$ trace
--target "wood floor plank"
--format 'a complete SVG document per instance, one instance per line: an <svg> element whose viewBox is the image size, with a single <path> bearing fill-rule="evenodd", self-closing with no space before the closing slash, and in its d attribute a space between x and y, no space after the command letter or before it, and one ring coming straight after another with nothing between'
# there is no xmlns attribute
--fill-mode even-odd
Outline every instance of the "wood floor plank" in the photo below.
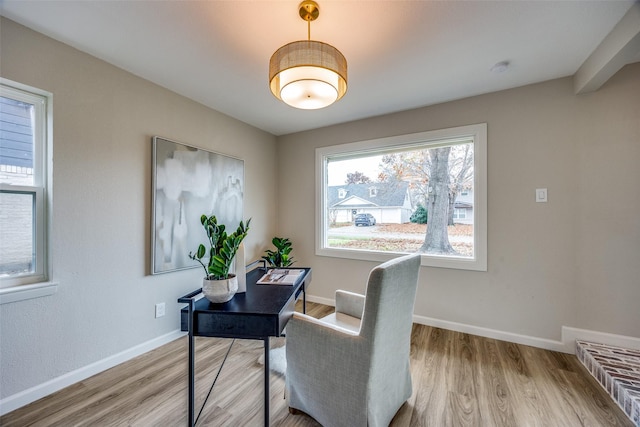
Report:
<svg viewBox="0 0 640 427"><path fill-rule="evenodd" d="M612 405L613 400L607 393L588 372L580 362L575 357L571 356L573 358L568 360L572 364L572 369L559 372L564 378L567 385L562 391L567 395L566 399L569 406L574 409L578 417L585 426L617 425L628 426L634 426L630 419L626 417L620 423L618 413L621 409L615 405Z"/></svg>
<svg viewBox="0 0 640 427"><path fill-rule="evenodd" d="M567 409L571 409L571 401L570 396L565 393L568 385L560 374L561 367L556 364L560 359L547 356L552 353L541 349L526 346L521 346L521 353L524 358L529 361L528 366L537 389L544 406L552 409L555 415L555 421L562 425L583 425L580 419L575 416L575 412Z"/></svg>
<svg viewBox="0 0 640 427"><path fill-rule="evenodd" d="M448 375L449 389L447 406L449 407L448 412L451 416L448 424L458 426L476 426L480 425L480 417L478 405L478 401L474 379L477 371L476 351L472 348L471 340L468 334L455 332L453 336L450 354L451 366L447 373Z"/></svg>
<svg viewBox="0 0 640 427"><path fill-rule="evenodd" d="M413 325L411 342L411 367L414 393L400 409L391 423L391 427L442 426L506 427L521 426L634 426L631 422L573 356L421 325ZM187 341L184 337L0 417L0 427L96 426L118 427L181 426L187 425ZM199 421L198 426L261 426L263 417L263 365L258 361L264 350L261 341L236 340ZM196 341L196 406L200 408L232 340L198 337ZM270 377L271 426L284 427L319 427L318 423L307 415L290 415L284 397L284 377L273 372ZM331 307L308 302L307 313L316 318L331 313ZM273 339L272 347L284 344L282 339Z"/></svg>
<svg viewBox="0 0 640 427"><path fill-rule="evenodd" d="M410 423L410 427L437 426L446 425L444 420L447 389L446 384L447 360L445 354L447 347L446 338L448 334L444 330L430 327L425 344L416 343L417 348L423 346L424 358L421 366L412 366L412 376L416 381L417 393ZM419 375L415 374L417 368Z"/></svg>
<svg viewBox="0 0 640 427"><path fill-rule="evenodd" d="M412 330L410 356L410 363L412 367L412 395L398 411L392 421L393 425L397 427L406 427L410 426L412 416L416 401L418 390L415 378L422 375L421 370L425 363L425 352L423 347L416 344L427 342L429 330L414 324Z"/></svg>
<svg viewBox="0 0 640 427"><path fill-rule="evenodd" d="M477 353L477 368L475 372L477 395L480 414L480 421L479 425L486 426L513 426L517 425L513 412L513 399L510 399L508 387L502 367L495 340L473 336L471 338L474 345L474 349Z"/></svg>
<svg viewBox="0 0 640 427"><path fill-rule="evenodd" d="M530 426L543 426L554 425L551 421L552 417L557 420L561 415L549 413L549 409L545 406L545 402L535 384L534 378L522 353L522 346L510 342L497 341L500 358L503 368L507 385L512 392L510 394L515 409L514 414L517 425Z"/></svg>

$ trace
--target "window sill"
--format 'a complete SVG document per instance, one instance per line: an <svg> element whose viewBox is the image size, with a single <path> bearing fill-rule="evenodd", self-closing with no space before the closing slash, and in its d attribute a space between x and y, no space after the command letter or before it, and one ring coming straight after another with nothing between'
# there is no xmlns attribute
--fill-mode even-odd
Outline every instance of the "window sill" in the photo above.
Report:
<svg viewBox="0 0 640 427"><path fill-rule="evenodd" d="M425 255L423 254L421 258L421 266L476 271L487 272L487 263L486 258L480 253L476 259L451 257L431 255ZM391 252L371 251L331 248L316 248L316 255L323 256L347 259L384 262L399 256L407 254L406 252Z"/></svg>
<svg viewBox="0 0 640 427"><path fill-rule="evenodd" d="M44 282L30 285L23 285L0 289L0 305L10 303L36 298L48 296L52 295L57 292L58 283L54 282Z"/></svg>

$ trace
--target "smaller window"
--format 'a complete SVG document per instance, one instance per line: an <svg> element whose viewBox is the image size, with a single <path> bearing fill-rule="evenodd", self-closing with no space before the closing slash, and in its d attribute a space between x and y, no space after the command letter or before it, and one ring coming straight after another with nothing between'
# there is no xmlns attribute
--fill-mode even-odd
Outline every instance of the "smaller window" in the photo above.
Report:
<svg viewBox="0 0 640 427"><path fill-rule="evenodd" d="M376 197L377 193L377 189L376 187L372 187L370 188L369 189L369 197Z"/></svg>
<svg viewBox="0 0 640 427"><path fill-rule="evenodd" d="M50 181L48 177L48 120L50 95L4 79L0 79L0 209L0 288L6 289L19 285L47 282L50 270L47 254L47 223L50 195Z"/></svg>
<svg viewBox="0 0 640 427"><path fill-rule="evenodd" d="M466 219L466 209L461 209L455 208L454 211L453 215L453 219Z"/></svg>
<svg viewBox="0 0 640 427"><path fill-rule="evenodd" d="M341 188L341 189L338 190L338 196L340 199L344 199L346 196L347 192L346 190Z"/></svg>

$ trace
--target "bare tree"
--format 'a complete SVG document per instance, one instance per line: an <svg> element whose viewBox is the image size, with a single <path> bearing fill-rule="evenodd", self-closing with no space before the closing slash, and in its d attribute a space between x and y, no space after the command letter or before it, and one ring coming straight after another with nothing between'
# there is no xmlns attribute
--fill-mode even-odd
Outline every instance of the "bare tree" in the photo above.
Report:
<svg viewBox="0 0 640 427"><path fill-rule="evenodd" d="M473 144L462 144L460 145L452 146L452 155L450 156L449 171L450 178L449 195L448 220L448 225L454 225L453 217L455 208L454 205L458 195L462 190L472 188L473 169L474 161Z"/></svg>
<svg viewBox="0 0 640 427"><path fill-rule="evenodd" d="M336 209L329 209L329 217L330 223L331 225L335 225L337 220L338 210Z"/></svg>
<svg viewBox="0 0 640 427"><path fill-rule="evenodd" d="M444 147L429 149L430 165L431 163L428 190L427 212L429 216L427 230L424 242L419 251L422 252L436 254L449 254L456 253L449 241L447 228L450 192L449 158L452 147Z"/></svg>
<svg viewBox="0 0 640 427"><path fill-rule="evenodd" d="M428 185L431 165L428 150L412 151L388 154L382 157L381 166L382 171L379 175L379 182L401 181L405 181L409 182L409 186L413 200L426 206L428 195Z"/></svg>
<svg viewBox="0 0 640 427"><path fill-rule="evenodd" d="M462 144L441 148L435 148L394 153L383 156L381 163L380 181L388 182L395 181L409 181L413 199L418 203L422 203L427 209L429 216L427 233L424 244L421 250L434 253L455 253L448 241L448 225L453 225L453 217L456 200L461 191L472 187L474 157L472 144ZM444 217L444 222L439 221Z"/></svg>
<svg viewBox="0 0 640 427"><path fill-rule="evenodd" d="M346 184L363 184L370 183L373 181L362 172L356 171L352 173L347 173L347 177L345 183Z"/></svg>

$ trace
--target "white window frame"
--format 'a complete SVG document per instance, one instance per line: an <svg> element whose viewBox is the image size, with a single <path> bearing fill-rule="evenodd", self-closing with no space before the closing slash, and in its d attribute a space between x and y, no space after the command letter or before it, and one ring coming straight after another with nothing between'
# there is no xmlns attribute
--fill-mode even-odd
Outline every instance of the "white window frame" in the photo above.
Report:
<svg viewBox="0 0 640 427"><path fill-rule="evenodd" d="M404 149L409 149L413 146L429 146L436 147L457 139L473 140L474 148L474 211L474 258L451 257L427 254L422 254L421 265L435 267L481 271L487 271L487 123L482 123L451 128L376 139L316 148L316 222L316 255L350 259L365 260L381 262L397 257L400 253L327 247L327 208L326 204L328 182L327 169L329 160L356 158L365 154L380 153Z"/></svg>
<svg viewBox="0 0 640 427"><path fill-rule="evenodd" d="M52 147L52 93L33 88L4 78L0 78L0 95L9 98L29 103L34 106L34 119L33 186L0 184L0 190L10 193L35 194L34 227L34 249L36 261L35 271L29 274L20 275L7 278L0 278L0 304L53 294L58 286L50 281L52 272L50 257L50 243L49 234L51 221L52 183L51 151Z"/></svg>

